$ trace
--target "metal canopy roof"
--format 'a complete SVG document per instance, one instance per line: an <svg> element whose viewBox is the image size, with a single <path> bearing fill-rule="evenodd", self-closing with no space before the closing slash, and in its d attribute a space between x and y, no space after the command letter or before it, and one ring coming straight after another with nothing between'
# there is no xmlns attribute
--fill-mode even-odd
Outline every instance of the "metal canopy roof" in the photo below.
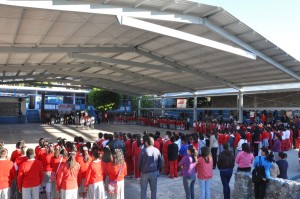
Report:
<svg viewBox="0 0 300 199"><path fill-rule="evenodd" d="M244 87L251 86L300 82L300 64L297 60L256 32L223 9L218 7L182 0L95 0L85 1L75 0L29 1L0 0L0 84L26 83L28 85L36 85L35 82L57 82L94 87L99 87L131 95L159 94L181 92L195 92L201 90L232 88L241 91Z"/></svg>

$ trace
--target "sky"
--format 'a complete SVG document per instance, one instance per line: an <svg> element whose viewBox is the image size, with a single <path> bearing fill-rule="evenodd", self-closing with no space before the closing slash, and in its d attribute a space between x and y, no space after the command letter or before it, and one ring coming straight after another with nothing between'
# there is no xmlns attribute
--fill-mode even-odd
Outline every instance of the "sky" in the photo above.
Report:
<svg viewBox="0 0 300 199"><path fill-rule="evenodd" d="M300 0L194 0L194 1L205 4L221 7L251 28L285 51L299 61L300 61Z"/></svg>

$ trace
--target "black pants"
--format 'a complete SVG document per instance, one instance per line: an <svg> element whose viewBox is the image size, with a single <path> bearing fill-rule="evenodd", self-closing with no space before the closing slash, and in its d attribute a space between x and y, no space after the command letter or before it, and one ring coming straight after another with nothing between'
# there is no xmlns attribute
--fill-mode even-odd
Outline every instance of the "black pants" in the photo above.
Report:
<svg viewBox="0 0 300 199"><path fill-rule="evenodd" d="M213 160L213 168L216 168L217 160L217 152L218 148L217 147L213 147L212 149L211 147L211 152Z"/></svg>
<svg viewBox="0 0 300 199"><path fill-rule="evenodd" d="M260 182L254 184L255 188L254 186L255 195L255 199L264 199L265 197L266 189L268 182L268 180Z"/></svg>
<svg viewBox="0 0 300 199"><path fill-rule="evenodd" d="M258 156L258 149L259 143L253 143L254 156L256 156L254 157Z"/></svg>

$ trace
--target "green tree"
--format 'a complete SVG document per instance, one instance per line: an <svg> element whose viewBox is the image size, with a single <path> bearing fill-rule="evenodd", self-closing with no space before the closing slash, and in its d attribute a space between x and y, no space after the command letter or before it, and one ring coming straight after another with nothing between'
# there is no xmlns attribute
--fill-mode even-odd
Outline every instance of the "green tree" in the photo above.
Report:
<svg viewBox="0 0 300 199"><path fill-rule="evenodd" d="M88 94L88 99L91 105L92 105L98 110L105 111L110 110L117 109L120 107L121 101L121 96L120 94L104 90L103 89L93 88Z"/></svg>
<svg viewBox="0 0 300 199"><path fill-rule="evenodd" d="M151 108L155 107L152 105L154 104L152 100L148 100L153 96L142 96L141 99L141 108ZM138 103L139 97L132 97L132 105L133 111L138 111ZM150 112L150 110L141 110L141 114L144 115Z"/></svg>

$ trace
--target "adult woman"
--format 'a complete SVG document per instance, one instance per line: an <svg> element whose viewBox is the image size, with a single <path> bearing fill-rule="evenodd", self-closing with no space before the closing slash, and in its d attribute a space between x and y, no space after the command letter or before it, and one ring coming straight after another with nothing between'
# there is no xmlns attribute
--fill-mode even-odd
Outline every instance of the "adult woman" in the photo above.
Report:
<svg viewBox="0 0 300 199"><path fill-rule="evenodd" d="M84 190L84 184L85 180L86 172L88 168L90 163L91 163L92 159L89 155L88 152L88 148L85 146L80 146L80 154L77 155L75 159L79 164L80 166L80 175L82 178L82 182L79 188L79 196L83 196L85 198L87 193Z"/></svg>
<svg viewBox="0 0 300 199"><path fill-rule="evenodd" d="M269 148L262 147L261 150L261 156L256 157L254 161L254 167L259 166L263 166L265 170L265 176L266 176L265 180L258 182L254 183L255 198L259 199L263 199L265 196L266 191L266 187L269 181L270 177L270 171L272 164L273 157L274 157L272 153L270 155L268 149Z"/></svg>
<svg viewBox="0 0 300 199"><path fill-rule="evenodd" d="M209 145L213 160L213 169L215 169L216 168L217 160L218 143L218 136L217 132L214 132L212 136L211 134L210 141L210 145Z"/></svg>
<svg viewBox="0 0 300 199"><path fill-rule="evenodd" d="M238 165L237 171L250 172L251 170L252 165L254 160L254 157L250 150L250 148L248 144L247 143L243 143L241 149L242 147L242 152L238 153L237 157L236 157L235 161Z"/></svg>
<svg viewBox="0 0 300 199"><path fill-rule="evenodd" d="M75 159L76 153L76 148L72 147L70 150L67 161L65 163L61 163L61 165L59 169L58 168L56 184L58 193L60 193L60 199L77 199L78 197L78 184L81 184L80 167L79 163L77 163Z"/></svg>
<svg viewBox="0 0 300 199"><path fill-rule="evenodd" d="M229 143L225 143L223 146L223 151L219 154L218 163L217 161L218 168L220 171L220 175L223 187L223 191L224 199L230 199L230 190L229 183L232 176L234 165L234 156L232 152L230 151L230 147Z"/></svg>
<svg viewBox="0 0 300 199"><path fill-rule="evenodd" d="M92 153L93 160L90 164L87 171L86 170L86 174L84 186L87 191L87 198L92 199L105 199L105 193L103 181L102 165L101 164L100 155L97 150Z"/></svg>
<svg viewBox="0 0 300 199"><path fill-rule="evenodd" d="M280 172L280 175L279 173L278 178L280 178L287 179L288 177L287 178L288 163L286 159L287 158L287 154L283 152L279 152L278 156L279 160L277 161L276 162L279 168Z"/></svg>
<svg viewBox="0 0 300 199"><path fill-rule="evenodd" d="M108 194L108 199L123 199L125 198L124 193L124 178L127 174L127 166L124 159L124 155L122 150L120 149L115 149L115 153L113 153L113 165L111 169L109 171L109 180L112 181L117 181L117 193L116 195L112 195Z"/></svg>
<svg viewBox="0 0 300 199"><path fill-rule="evenodd" d="M209 199L210 197L210 182L213 176L213 170L212 172L213 167L213 163L211 155L208 147L202 147L201 150L201 155L198 159L196 166L197 175L197 179L200 187L200 199Z"/></svg>
<svg viewBox="0 0 300 199"><path fill-rule="evenodd" d="M46 149L46 153L42 154L42 159L44 174L44 181L43 186L45 187L47 199L50 199L51 197L51 182L50 178L52 170L51 165L51 158L53 157L54 153L54 151L53 144L48 144L47 148Z"/></svg>
<svg viewBox="0 0 300 199"><path fill-rule="evenodd" d="M183 167L182 171L183 177L183 184L186 196L186 199L194 199L194 187L196 176L196 166L198 154L197 150L191 145L190 145L187 150L187 154L189 155L183 157L183 159L179 162L178 167Z"/></svg>

